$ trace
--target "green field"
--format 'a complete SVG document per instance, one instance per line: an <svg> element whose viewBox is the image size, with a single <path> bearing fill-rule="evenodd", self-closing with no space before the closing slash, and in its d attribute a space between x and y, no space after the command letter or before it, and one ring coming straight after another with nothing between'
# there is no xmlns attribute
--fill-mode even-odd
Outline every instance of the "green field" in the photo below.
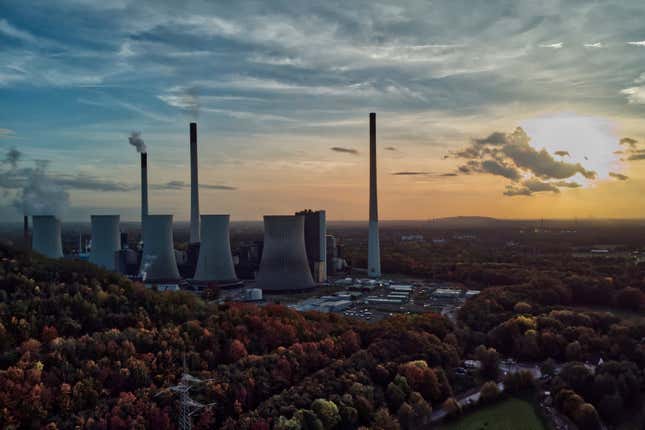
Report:
<svg viewBox="0 0 645 430"><path fill-rule="evenodd" d="M547 430L538 416L532 404L524 400L512 398L492 405L477 409L471 413L467 413L460 420L452 421L438 427L441 430Z"/></svg>

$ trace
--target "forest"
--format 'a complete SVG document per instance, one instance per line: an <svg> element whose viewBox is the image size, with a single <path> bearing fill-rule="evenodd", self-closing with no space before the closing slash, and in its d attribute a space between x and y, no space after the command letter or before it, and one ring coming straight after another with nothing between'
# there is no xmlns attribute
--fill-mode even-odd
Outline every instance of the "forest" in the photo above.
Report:
<svg viewBox="0 0 645 430"><path fill-rule="evenodd" d="M552 375L546 387L554 393L556 408L583 428L600 428L601 421L612 426L643 419L636 414L643 406L645 355L645 320L625 319L608 312L593 310L593 305L610 303L640 311L644 305L642 283L631 283L628 277L612 279L592 273L561 273L529 267L519 276L514 268L499 271L504 282L493 282L477 297L466 302L456 323L436 314L396 315L376 323L359 322L333 313L297 312L279 305L208 304L188 292L157 292L83 262L48 259L0 244L0 426L7 428L85 429L176 428L177 397L166 388L179 382L185 364L191 374L209 380L192 393L197 400L214 404L195 418L194 428L256 429L427 429L432 412L443 409L458 416L454 398L463 390L499 377L498 364L502 357L541 363L544 373ZM504 379L511 392L533 390L538 382L523 374L511 374ZM476 377L466 380L455 371L467 357L482 361L482 369ZM600 363L592 370L585 363ZM471 264L468 273L477 273Z"/></svg>

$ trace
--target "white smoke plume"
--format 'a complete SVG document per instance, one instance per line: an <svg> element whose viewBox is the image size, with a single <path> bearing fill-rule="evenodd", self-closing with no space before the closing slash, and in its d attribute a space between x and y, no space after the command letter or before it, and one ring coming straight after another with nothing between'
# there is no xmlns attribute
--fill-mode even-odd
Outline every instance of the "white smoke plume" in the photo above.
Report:
<svg viewBox="0 0 645 430"><path fill-rule="evenodd" d="M147 151L146 145L141 137L141 133L137 131L133 131L129 137L128 139L129 143L137 149L137 152L142 153L146 153Z"/></svg>
<svg viewBox="0 0 645 430"><path fill-rule="evenodd" d="M48 162L43 160L37 160L35 168L25 168L20 170L19 174L24 182L22 187L17 193L13 203L14 207L26 215L52 215L61 216L70 205L70 197L67 191L48 176L46 171L48 166Z"/></svg>

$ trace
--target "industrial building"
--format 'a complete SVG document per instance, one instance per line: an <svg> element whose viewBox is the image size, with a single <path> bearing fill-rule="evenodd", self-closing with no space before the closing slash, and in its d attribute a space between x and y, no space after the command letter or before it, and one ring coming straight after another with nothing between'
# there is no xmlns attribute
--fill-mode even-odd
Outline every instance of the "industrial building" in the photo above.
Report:
<svg viewBox="0 0 645 430"><path fill-rule="evenodd" d="M305 246L309 265L314 281L319 283L326 282L327 278L327 264L326 213L322 210L317 211L305 210L294 214L304 217L304 224Z"/></svg>
<svg viewBox="0 0 645 430"><path fill-rule="evenodd" d="M115 270L116 266L116 257L117 253L121 248L121 237L119 229L120 215L91 215L91 235L92 243L89 261L108 270Z"/></svg>
<svg viewBox="0 0 645 430"><path fill-rule="evenodd" d="M304 216L264 216L264 245L260 267L256 281L259 288L266 292L300 291L312 288L315 286L308 263L305 245L304 232Z"/></svg>
<svg viewBox="0 0 645 430"><path fill-rule="evenodd" d="M54 215L34 215L32 218L32 248L33 250L50 258L63 258L61 231L61 223Z"/></svg>
<svg viewBox="0 0 645 430"><path fill-rule="evenodd" d="M193 281L204 283L212 282L225 283L233 283L238 282L234 267L230 244L229 219L229 215L201 215L201 228L202 237L197 265Z"/></svg>
<svg viewBox="0 0 645 430"><path fill-rule="evenodd" d="M176 262L173 246L173 234L172 229L173 219L173 215L147 215L143 235L144 245L143 254L141 259L140 272L143 281L148 283L180 281L180 277Z"/></svg>

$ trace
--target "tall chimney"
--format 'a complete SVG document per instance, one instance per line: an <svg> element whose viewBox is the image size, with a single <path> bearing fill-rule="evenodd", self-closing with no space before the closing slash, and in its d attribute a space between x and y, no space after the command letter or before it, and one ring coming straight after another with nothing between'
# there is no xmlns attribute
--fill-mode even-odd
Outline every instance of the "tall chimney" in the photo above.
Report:
<svg viewBox="0 0 645 430"><path fill-rule="evenodd" d="M29 220L28 215L24 215L23 222L23 238L25 246L25 247L29 248L30 247L29 236Z"/></svg>
<svg viewBox="0 0 645 430"><path fill-rule="evenodd" d="M141 156L141 218L142 228L146 218L148 214L148 188L147 165L147 153L142 151Z"/></svg>
<svg viewBox="0 0 645 430"><path fill-rule="evenodd" d="M191 206L190 229L190 243L200 243L200 222L199 199L198 168L197 139L197 124L194 122L190 122L190 152L191 174Z"/></svg>
<svg viewBox="0 0 645 430"><path fill-rule="evenodd" d="M368 277L381 277L380 247L379 238L378 213L377 190L377 176L376 153L376 113L370 113L370 165L369 220L368 253Z"/></svg>

